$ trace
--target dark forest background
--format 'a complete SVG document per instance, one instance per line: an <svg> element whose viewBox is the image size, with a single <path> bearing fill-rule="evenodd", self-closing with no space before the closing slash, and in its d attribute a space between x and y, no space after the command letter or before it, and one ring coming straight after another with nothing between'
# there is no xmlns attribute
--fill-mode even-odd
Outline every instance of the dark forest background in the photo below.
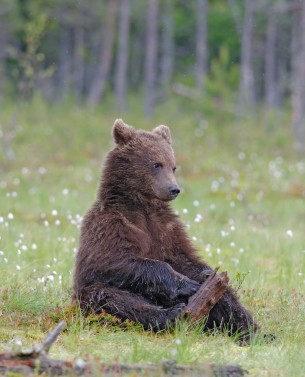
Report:
<svg viewBox="0 0 305 377"><path fill-rule="evenodd" d="M81 105L95 107L109 99L112 107L120 112L129 111L127 99L137 97L147 118L153 116L156 107L178 97L189 98L194 110L204 114L212 109L219 111L227 111L238 119L247 114L253 114L258 111L277 112L286 111L291 112L289 126L294 134L297 149L304 151L305 145L305 0L161 0L2 0L0 7L0 95L2 100L27 101L38 94L51 103L61 102L67 99Z"/></svg>

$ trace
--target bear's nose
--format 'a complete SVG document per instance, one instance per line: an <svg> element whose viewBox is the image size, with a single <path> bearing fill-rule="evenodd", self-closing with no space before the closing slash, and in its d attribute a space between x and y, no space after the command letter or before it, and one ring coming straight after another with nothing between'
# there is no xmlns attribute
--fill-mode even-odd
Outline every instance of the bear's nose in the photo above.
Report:
<svg viewBox="0 0 305 377"><path fill-rule="evenodd" d="M173 199L174 198L180 193L180 190L177 184L173 184L175 185L171 185L169 188L169 191Z"/></svg>

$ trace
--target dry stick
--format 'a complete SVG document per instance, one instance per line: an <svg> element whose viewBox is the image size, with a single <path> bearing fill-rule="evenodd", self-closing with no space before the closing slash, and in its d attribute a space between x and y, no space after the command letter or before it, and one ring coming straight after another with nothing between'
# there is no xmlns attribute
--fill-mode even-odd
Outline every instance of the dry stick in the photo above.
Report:
<svg viewBox="0 0 305 377"><path fill-rule="evenodd" d="M194 295L190 297L189 301L184 311L184 313L188 316L193 320L197 320L200 318L207 316L210 311L222 296L226 290L228 286L229 279L226 272L217 275L218 268L217 267Z"/></svg>

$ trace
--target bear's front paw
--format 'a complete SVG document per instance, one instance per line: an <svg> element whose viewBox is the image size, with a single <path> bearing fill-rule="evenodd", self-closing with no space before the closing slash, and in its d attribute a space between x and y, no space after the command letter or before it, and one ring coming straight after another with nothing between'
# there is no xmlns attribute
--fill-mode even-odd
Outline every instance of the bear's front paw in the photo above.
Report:
<svg viewBox="0 0 305 377"><path fill-rule="evenodd" d="M180 286L178 290L177 291L177 298L184 298L186 299L195 294L198 290L200 286L200 284L190 279L183 279L181 280L180 281Z"/></svg>
<svg viewBox="0 0 305 377"><path fill-rule="evenodd" d="M170 308L166 309L167 313L167 319L168 321L172 321L179 317L182 313L186 305L184 303L180 303Z"/></svg>

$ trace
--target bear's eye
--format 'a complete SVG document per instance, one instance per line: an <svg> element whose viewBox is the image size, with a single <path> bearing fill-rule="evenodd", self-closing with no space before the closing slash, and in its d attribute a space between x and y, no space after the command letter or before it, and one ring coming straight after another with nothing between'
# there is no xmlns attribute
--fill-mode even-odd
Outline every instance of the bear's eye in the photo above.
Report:
<svg viewBox="0 0 305 377"><path fill-rule="evenodd" d="M176 167L172 167L174 168L172 169L174 174L176 171Z"/></svg>
<svg viewBox="0 0 305 377"><path fill-rule="evenodd" d="M153 167L154 169L158 169L162 168L162 164L158 162L154 163L153 162Z"/></svg>

